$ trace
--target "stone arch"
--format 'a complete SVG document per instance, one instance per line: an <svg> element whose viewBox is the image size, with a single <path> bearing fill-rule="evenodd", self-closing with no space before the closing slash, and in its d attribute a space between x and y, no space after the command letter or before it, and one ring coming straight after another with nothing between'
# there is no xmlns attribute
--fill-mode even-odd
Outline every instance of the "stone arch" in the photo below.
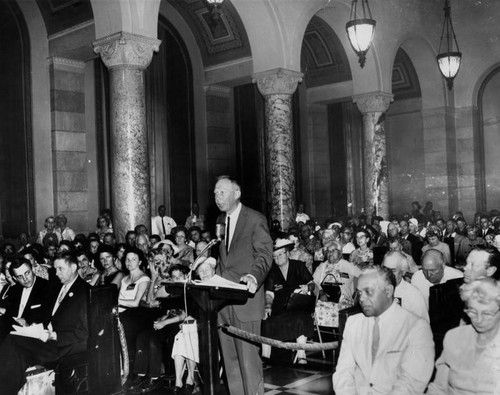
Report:
<svg viewBox="0 0 500 395"><path fill-rule="evenodd" d="M435 108L444 106L446 104L447 96L445 93L446 87L444 80L441 75L436 60L436 54L431 44L423 37L412 34L404 36L400 39L398 44L395 48L393 60L397 51L400 47L408 54L417 73L421 89L422 97L422 102L425 108Z"/></svg>
<svg viewBox="0 0 500 395"><path fill-rule="evenodd" d="M135 1L114 1L90 0L92 7L94 18L96 39L102 38L114 33L122 31L154 38L157 36L157 27L156 23L158 16L161 0Z"/></svg>
<svg viewBox="0 0 500 395"><path fill-rule="evenodd" d="M300 57L303 35L310 20L327 2L323 0L312 0L294 3L294 7L279 6L273 2L261 1L233 0L232 2L243 22L249 39L253 61L253 69L254 73L280 68L290 69L296 71L300 70Z"/></svg>
<svg viewBox="0 0 500 395"><path fill-rule="evenodd" d="M318 11L316 15L324 20L333 30L339 38L348 59L352 76L352 90L351 95L380 91L388 91L389 87L385 86L379 58L379 51L375 43L374 43L367 54L367 60L363 68L359 67L358 57L352 49L345 31L345 25L350 17L350 9L351 5L349 1L339 1Z"/></svg>
<svg viewBox="0 0 500 395"><path fill-rule="evenodd" d="M500 104L500 97L497 92L500 88L500 64L497 63L489 68L478 80L474 89L474 99L473 106L478 108L478 121L475 126L473 133L477 151L478 191L477 193L480 209L487 209L498 208L500 200L500 193L498 190L498 185L500 178L500 165L498 165L496 148L500 142L500 115L497 109Z"/></svg>

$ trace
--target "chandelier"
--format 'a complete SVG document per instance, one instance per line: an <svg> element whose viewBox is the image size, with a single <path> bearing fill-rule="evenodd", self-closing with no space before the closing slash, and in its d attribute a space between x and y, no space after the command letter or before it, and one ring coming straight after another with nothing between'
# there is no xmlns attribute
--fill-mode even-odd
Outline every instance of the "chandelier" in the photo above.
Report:
<svg viewBox="0 0 500 395"><path fill-rule="evenodd" d="M459 70L461 64L462 54L459 49L452 23L451 16L451 8L449 0L445 0L444 15L444 21L442 30L437 58L437 60L441 74L443 75L447 82L448 89L451 90L453 86L453 81ZM446 47L442 50L446 52L441 52L445 35L446 35Z"/></svg>
<svg viewBox="0 0 500 395"><path fill-rule="evenodd" d="M361 3L362 18L357 19L357 12L358 0L352 0L350 19L346 25L346 29L349 40L352 47L358 56L361 68L363 68L366 60L366 52L369 50L373 40L376 22L372 17L370 9L368 4L368 0L359 0Z"/></svg>

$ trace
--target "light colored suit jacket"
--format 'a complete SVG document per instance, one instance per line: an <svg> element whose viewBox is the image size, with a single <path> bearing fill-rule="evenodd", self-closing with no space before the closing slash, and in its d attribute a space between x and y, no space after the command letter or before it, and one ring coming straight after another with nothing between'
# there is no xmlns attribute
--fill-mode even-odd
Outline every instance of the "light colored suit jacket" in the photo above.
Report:
<svg viewBox="0 0 500 395"><path fill-rule="evenodd" d="M434 356L434 345L429 324L422 319L401 308L396 302L380 316L380 341L377 354L372 364L372 334L374 322L374 317L367 317L363 314L357 314L348 318L336 370L333 376L333 385L336 394L345 395L366 395L370 394L391 395L399 394L403 395L422 394L428 384L433 370Z"/></svg>
<svg viewBox="0 0 500 395"><path fill-rule="evenodd" d="M218 265L216 270L219 275L234 282L239 282L241 277L247 274L253 275L257 281L259 288L255 295L249 298L245 305L234 305L234 309L238 318L241 322L257 321L263 319L264 313L265 297L263 283L272 265L272 259L273 244L267 224L266 218L260 213L243 205L241 209L231 241L229 253L226 255L226 246L224 241L220 244ZM219 222L225 223L225 214L219 218Z"/></svg>

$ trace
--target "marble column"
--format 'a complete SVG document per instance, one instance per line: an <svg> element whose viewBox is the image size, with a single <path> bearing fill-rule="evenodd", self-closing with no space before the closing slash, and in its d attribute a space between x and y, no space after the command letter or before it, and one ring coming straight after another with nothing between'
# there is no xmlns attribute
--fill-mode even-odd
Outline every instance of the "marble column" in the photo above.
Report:
<svg viewBox="0 0 500 395"><path fill-rule="evenodd" d="M151 220L150 175L148 145L148 137L146 127L145 104L145 86L144 71L151 62L153 53L159 51L160 40L152 38L124 32L120 32L93 42L95 52L99 54L110 72L111 165L111 188L113 220L113 224L118 240L123 241L126 232L139 224L145 224L149 230Z"/></svg>
<svg viewBox="0 0 500 395"><path fill-rule="evenodd" d="M270 205L270 212L272 220L280 220L281 229L285 230L294 223L296 192L295 181L293 131L292 102L292 96L302 79L303 73L280 68L255 74L252 81L257 84L260 93L265 97L266 150L268 204Z"/></svg>
<svg viewBox="0 0 500 395"><path fill-rule="evenodd" d="M388 221L389 215L388 186L388 171L386 157L385 118L384 112L388 109L390 103L393 99L393 95L381 91L354 96L353 100L357 105L363 116L363 167L364 189L364 212L369 218L375 215L379 215Z"/></svg>

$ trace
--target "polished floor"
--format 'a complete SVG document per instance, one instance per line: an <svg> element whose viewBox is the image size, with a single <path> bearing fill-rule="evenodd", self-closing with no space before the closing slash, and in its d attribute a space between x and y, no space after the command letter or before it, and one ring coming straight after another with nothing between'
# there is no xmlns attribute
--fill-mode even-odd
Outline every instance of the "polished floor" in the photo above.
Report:
<svg viewBox="0 0 500 395"><path fill-rule="evenodd" d="M332 356L331 352L327 353L325 360L320 353L308 354L308 363L305 365L294 365L292 352L284 350L274 350L270 359L264 362L265 395L283 395L287 394L304 395L329 395L333 394L332 382L331 380L333 369ZM165 382L165 387L154 392L149 392L156 395L173 393L172 388L168 388L168 384ZM221 391L220 395L227 395L226 391ZM201 394L201 391L196 390L194 394Z"/></svg>

